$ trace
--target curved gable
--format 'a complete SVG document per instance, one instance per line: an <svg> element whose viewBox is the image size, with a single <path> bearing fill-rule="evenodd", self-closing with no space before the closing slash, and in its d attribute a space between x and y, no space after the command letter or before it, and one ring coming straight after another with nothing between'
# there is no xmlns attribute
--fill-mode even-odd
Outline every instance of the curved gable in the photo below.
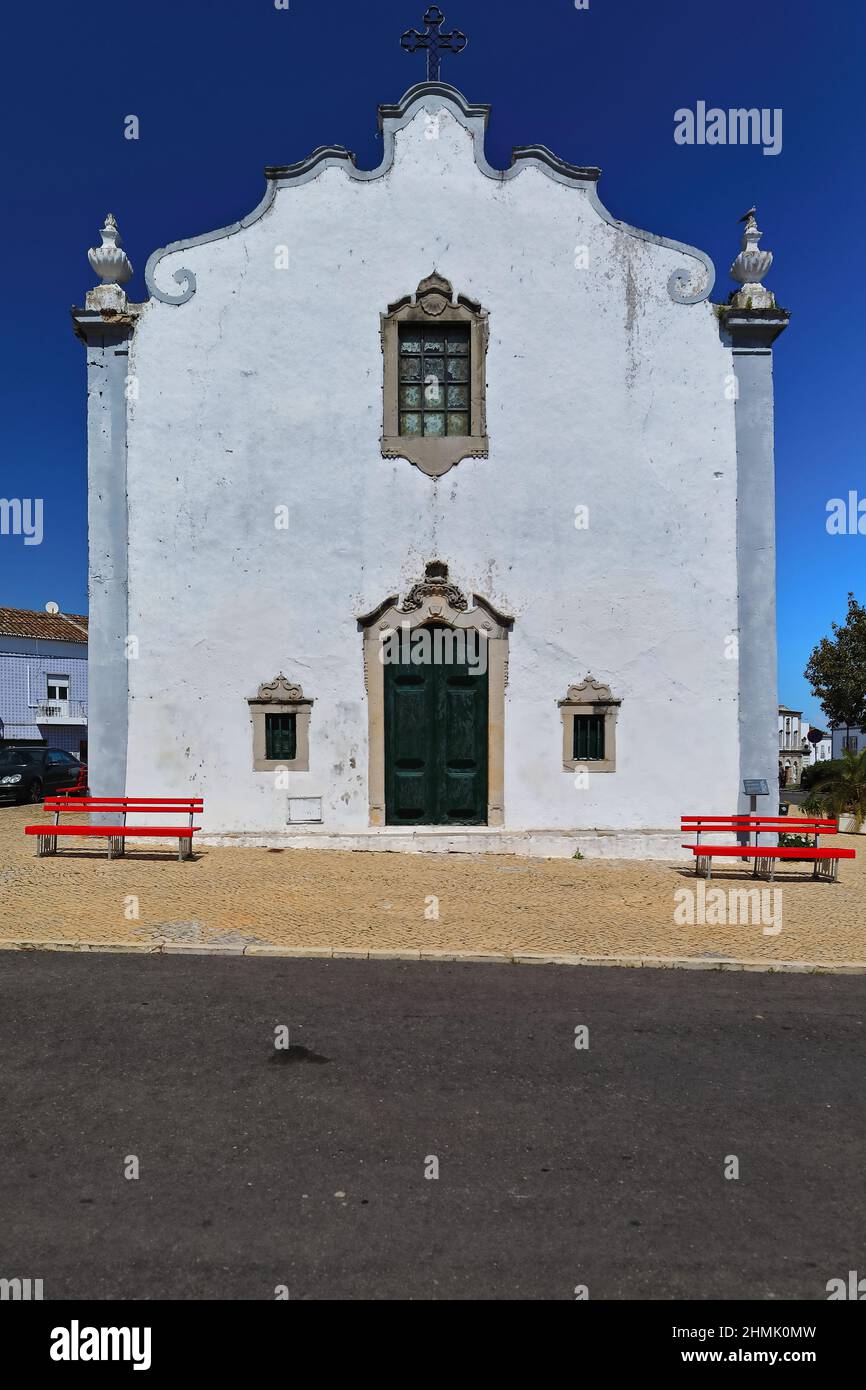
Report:
<svg viewBox="0 0 866 1390"><path fill-rule="evenodd" d="M499 171L489 164L485 151L485 134L491 108L486 104L471 104L456 88L440 82L418 84L407 91L398 104L379 107L379 126L383 140L383 159L374 170L358 169L354 154L341 146L321 146L305 159L292 165L266 167L268 185L262 200L244 219L199 236L179 240L153 252L145 267L145 280L153 299L176 307L189 301L198 289L195 271L185 264L164 267L158 278L157 271L164 259L237 234L256 223L270 209L279 190L301 187L331 168L340 168L351 182L371 182L386 177L395 167L398 137L424 113L428 126L422 138L429 134L429 122L438 120L443 110L469 135L475 164L483 177L505 184L519 177L527 169L536 169L552 181L583 192L600 218L620 233L683 255L693 263L672 269L667 282L668 295L675 303L689 305L709 298L716 274L710 258L697 248L634 227L612 216L597 197L598 167L569 165L541 144L515 148L509 169Z"/></svg>

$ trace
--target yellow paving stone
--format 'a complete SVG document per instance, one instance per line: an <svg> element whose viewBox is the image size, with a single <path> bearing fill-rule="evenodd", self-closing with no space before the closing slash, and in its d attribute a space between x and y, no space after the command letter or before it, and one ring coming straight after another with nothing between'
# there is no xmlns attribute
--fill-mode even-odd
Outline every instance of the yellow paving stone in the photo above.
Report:
<svg viewBox="0 0 866 1390"><path fill-rule="evenodd" d="M264 953L267 948L314 950L340 958L383 958L392 953L444 960L450 955L592 958L598 964L624 958L661 966L687 960L697 968L723 968L731 960L784 969L803 961L855 971L866 959L866 837L838 836L838 845L858 849L857 860L841 862L839 884L812 880L810 866L779 867L775 885L752 879L749 867L717 860L710 888L781 890L782 931L766 936L761 924L684 926L674 922L675 892L698 884L690 865L654 861L546 860L490 855L410 855L389 853L285 850L278 855L259 848L199 846L194 862L178 862L172 845L130 845L124 858L109 861L100 843L82 841L40 860L23 825L50 819L39 807L0 807L0 940L67 950L109 946L134 950L214 950L215 954ZM425 918L430 896L438 898L438 921Z"/></svg>

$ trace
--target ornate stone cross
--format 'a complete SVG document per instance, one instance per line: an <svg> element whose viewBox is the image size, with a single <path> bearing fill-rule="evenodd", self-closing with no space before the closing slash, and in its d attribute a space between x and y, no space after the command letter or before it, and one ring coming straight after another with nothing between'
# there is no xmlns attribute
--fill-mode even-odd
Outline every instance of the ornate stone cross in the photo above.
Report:
<svg viewBox="0 0 866 1390"><path fill-rule="evenodd" d="M401 36L401 46L408 52L427 50L427 82L434 82L440 80L441 53L446 52L460 53L466 46L468 41L464 33L456 30L448 34L441 33L441 27L444 22L444 15L437 5L432 5L427 10L424 16L425 29L423 33L415 29L408 30Z"/></svg>

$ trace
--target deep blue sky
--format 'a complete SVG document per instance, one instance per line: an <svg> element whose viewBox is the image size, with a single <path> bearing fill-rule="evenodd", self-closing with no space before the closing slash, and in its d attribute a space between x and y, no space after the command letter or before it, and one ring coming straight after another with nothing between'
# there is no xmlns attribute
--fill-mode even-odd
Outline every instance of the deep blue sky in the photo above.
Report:
<svg viewBox="0 0 866 1390"><path fill-rule="evenodd" d="M780 699L822 719L801 674L813 643L844 615L848 588L866 598L866 536L830 537L825 530L826 501L855 489L866 498L862 419L864 395L864 79L866 7L861 0L725 0L591 0L588 12L575 10L574 0L443 0L447 28L462 28L471 40L463 55L446 59L442 74L471 99L494 104L487 153L502 168L515 145L543 142L570 162L602 166L601 198L613 214L633 224L705 248L717 266L716 301L727 297L741 214L754 201L775 263L767 282L794 317L776 350ZM68 311L94 282L85 257L108 210L115 213L136 273L127 291L144 299L143 268L149 252L167 242L223 226L250 211L262 197L264 165L294 162L323 142L347 145L367 168L380 161L375 109L424 78L423 58L401 52L399 34L420 22L427 0L291 0L287 13L268 0L119 0L105 7L48 0L4 11L3 184L8 209L1 228L7 323L1 339L0 495L45 498L45 542L25 548L20 538L0 537L0 604L37 608L53 598L68 612L86 611L85 384L83 347L73 338ZM779 156L764 156L759 147L683 147L673 143L674 110L700 101L723 107L782 107L784 144ZM141 139L124 140L124 116L140 117Z"/></svg>

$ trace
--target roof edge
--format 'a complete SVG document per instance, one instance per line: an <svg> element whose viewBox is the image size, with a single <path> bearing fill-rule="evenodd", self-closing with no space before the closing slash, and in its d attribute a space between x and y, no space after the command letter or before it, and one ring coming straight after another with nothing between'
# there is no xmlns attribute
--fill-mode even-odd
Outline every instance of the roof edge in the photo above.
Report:
<svg viewBox="0 0 866 1390"><path fill-rule="evenodd" d="M39 610L24 610L0 605L0 638L11 638L19 640L67 642L87 646L89 624L88 615L74 614L55 615ZM73 630L77 624L84 624L84 630Z"/></svg>
<svg viewBox="0 0 866 1390"><path fill-rule="evenodd" d="M420 107L446 108L472 134L476 166L484 176L502 182L518 177L526 167L534 167L555 181L584 191L601 219L627 235L680 253L698 262L705 274L696 278L693 269L683 267L672 272L667 283L668 296L677 304L692 305L709 298L715 281L715 267L707 254L688 244L638 229L613 217L599 200L596 187L601 171L596 166L578 166L567 163L541 144L516 147L512 153L510 167L499 171L489 164L485 150L485 139L491 105L472 103L456 88L441 82L424 82L409 88L397 104L379 106L379 125L383 140L383 161L372 170L358 169L354 154L341 145L322 145L301 161L286 166L269 166L264 170L268 185L260 203L245 217L225 227L191 238L181 239L151 253L145 268L145 283L154 299L176 307L188 302L197 289L194 272L186 267L177 268L171 276L179 290L162 289L155 280L156 267L166 256L231 236L255 223L268 211L278 190L304 184L329 167L341 167L349 179L367 182L383 177L393 166L396 133L413 119Z"/></svg>

